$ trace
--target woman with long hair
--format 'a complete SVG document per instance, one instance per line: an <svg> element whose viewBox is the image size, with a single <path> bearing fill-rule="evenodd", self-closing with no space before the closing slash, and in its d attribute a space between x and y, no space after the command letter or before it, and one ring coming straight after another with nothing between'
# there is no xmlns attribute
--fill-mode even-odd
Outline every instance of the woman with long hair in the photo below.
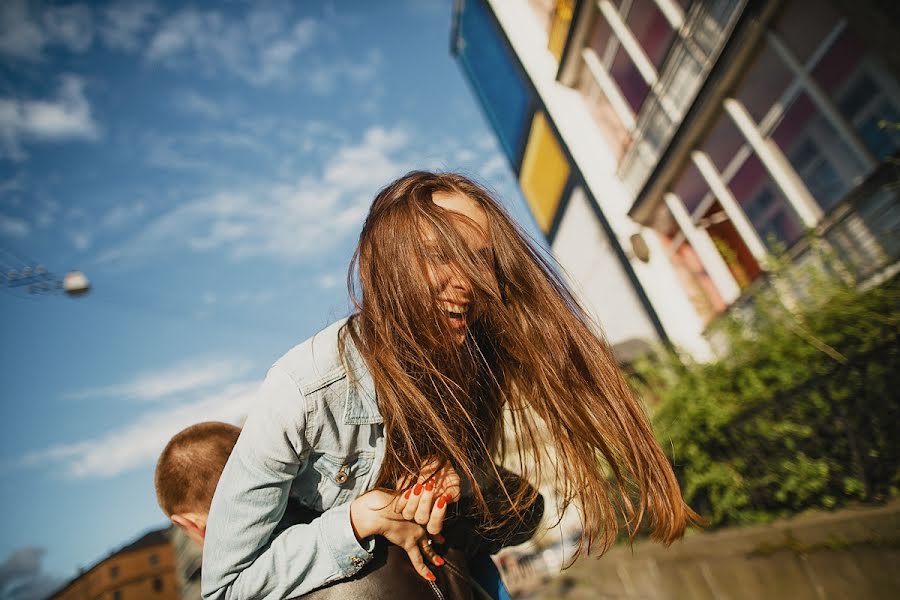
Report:
<svg viewBox="0 0 900 600"><path fill-rule="evenodd" d="M684 503L676 479L644 413L627 386L605 341L562 279L484 188L459 174L412 172L389 184L376 196L364 225L348 277L356 311L290 351L270 370L217 488L207 528L203 567L203 595L206 600L292 597L356 573L370 560L375 534L405 548L423 577L435 577L421 556L431 535L440 532L449 506L461 497L478 534L486 540L504 534L525 518L537 500L536 485L550 468L564 509L574 502L583 524L582 551L603 553L615 540L622 526L632 538L646 525L653 539L670 544L696 516ZM273 537L289 495L323 514L308 525L296 525ZM520 476L512 478L496 464L500 457L514 457L504 465ZM434 566L442 559L425 553Z"/></svg>

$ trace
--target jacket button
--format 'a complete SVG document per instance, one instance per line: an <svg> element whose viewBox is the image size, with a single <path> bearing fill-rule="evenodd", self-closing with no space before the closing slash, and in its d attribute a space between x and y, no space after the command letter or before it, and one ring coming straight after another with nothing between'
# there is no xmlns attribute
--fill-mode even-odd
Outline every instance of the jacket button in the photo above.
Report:
<svg viewBox="0 0 900 600"><path fill-rule="evenodd" d="M335 476L335 481L340 485L344 484L349 478L346 465L342 465L339 470Z"/></svg>
<svg viewBox="0 0 900 600"><path fill-rule="evenodd" d="M364 562L361 558L357 556L352 556L351 559L352 564L358 569L362 568L364 566Z"/></svg>

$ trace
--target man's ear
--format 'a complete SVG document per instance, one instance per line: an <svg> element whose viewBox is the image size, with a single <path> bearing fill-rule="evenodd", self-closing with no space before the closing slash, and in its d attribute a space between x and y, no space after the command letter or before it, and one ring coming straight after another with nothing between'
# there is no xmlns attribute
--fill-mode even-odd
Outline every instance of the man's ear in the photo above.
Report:
<svg viewBox="0 0 900 600"><path fill-rule="evenodd" d="M173 514L170 518L173 523L185 530L189 537L201 540L205 538L206 525L205 520L199 517L201 516L190 513L184 514Z"/></svg>

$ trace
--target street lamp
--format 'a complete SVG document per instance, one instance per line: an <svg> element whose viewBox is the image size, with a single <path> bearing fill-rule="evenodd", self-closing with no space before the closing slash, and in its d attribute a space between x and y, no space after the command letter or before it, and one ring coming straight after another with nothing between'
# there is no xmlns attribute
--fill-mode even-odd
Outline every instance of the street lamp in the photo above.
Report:
<svg viewBox="0 0 900 600"><path fill-rule="evenodd" d="M84 296L91 290L91 283L82 271L70 271L61 279L41 265L33 266L27 266L19 270L11 269L0 273L0 287L12 289L24 289L30 294L52 294L61 291L72 297Z"/></svg>

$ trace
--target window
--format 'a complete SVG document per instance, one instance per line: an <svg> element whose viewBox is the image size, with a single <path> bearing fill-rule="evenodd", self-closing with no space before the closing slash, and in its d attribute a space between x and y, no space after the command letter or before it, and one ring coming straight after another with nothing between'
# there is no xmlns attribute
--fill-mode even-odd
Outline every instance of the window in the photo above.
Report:
<svg viewBox="0 0 900 600"><path fill-rule="evenodd" d="M553 223L564 190L569 177L570 169L568 161L561 148L543 112L537 112L534 117L523 159L519 178L522 192L530 207L538 225L544 233L548 233Z"/></svg>
<svg viewBox="0 0 900 600"><path fill-rule="evenodd" d="M640 113L640 108L649 92L649 87L641 74L623 47L620 46L610 68L610 74L622 92L630 107L635 114Z"/></svg>
<svg viewBox="0 0 900 600"><path fill-rule="evenodd" d="M152 586L154 591L158 593L163 591L163 583L161 578L157 577L155 577L152 581Z"/></svg>
<svg viewBox="0 0 900 600"><path fill-rule="evenodd" d="M109 571L110 577L114 579L118 577L119 571L118 565L114 565L110 567Z"/></svg>
<svg viewBox="0 0 900 600"><path fill-rule="evenodd" d="M826 211L838 202L864 173L865 168L833 127L821 114L810 98L804 92L794 101L773 133L772 138L782 150L819 205Z"/></svg>
<svg viewBox="0 0 900 600"><path fill-rule="evenodd" d="M834 101L839 111L859 135L863 142L877 159L883 160L900 149L900 133L895 129L881 126L882 122L893 123L900 121L900 87L895 79L882 68L875 59L866 56L864 47L846 28L812 72L813 78Z"/></svg>
<svg viewBox="0 0 900 600"><path fill-rule="evenodd" d="M728 185L737 202L741 206L762 240L769 245L774 241L789 245L798 239L803 231L799 218L777 189L759 158L755 154L749 156Z"/></svg>
<svg viewBox="0 0 900 600"><path fill-rule="evenodd" d="M839 22L839 16L829 4L820 0L793 0L788 5L780 17L774 29L779 36L796 57L801 65L806 64L816 50Z"/></svg>
<svg viewBox="0 0 900 600"><path fill-rule="evenodd" d="M761 124L769 111L777 104L793 78L793 74L779 57L768 42L767 42L741 84L736 97L745 107L757 124Z"/></svg>
<svg viewBox="0 0 900 600"><path fill-rule="evenodd" d="M671 27L668 21L658 7L655 0L634 0L625 22L654 67L659 72L676 33Z"/></svg>
<svg viewBox="0 0 900 600"><path fill-rule="evenodd" d="M719 117L718 121L703 144L702 149L709 157L718 170L728 180L738 165L731 163L741 162L746 156L735 159L740 150L747 143L731 119L724 114Z"/></svg>
<svg viewBox="0 0 900 600"><path fill-rule="evenodd" d="M151 554L149 557L149 564L154 566L159 564L160 560L158 555L156 554Z"/></svg>

